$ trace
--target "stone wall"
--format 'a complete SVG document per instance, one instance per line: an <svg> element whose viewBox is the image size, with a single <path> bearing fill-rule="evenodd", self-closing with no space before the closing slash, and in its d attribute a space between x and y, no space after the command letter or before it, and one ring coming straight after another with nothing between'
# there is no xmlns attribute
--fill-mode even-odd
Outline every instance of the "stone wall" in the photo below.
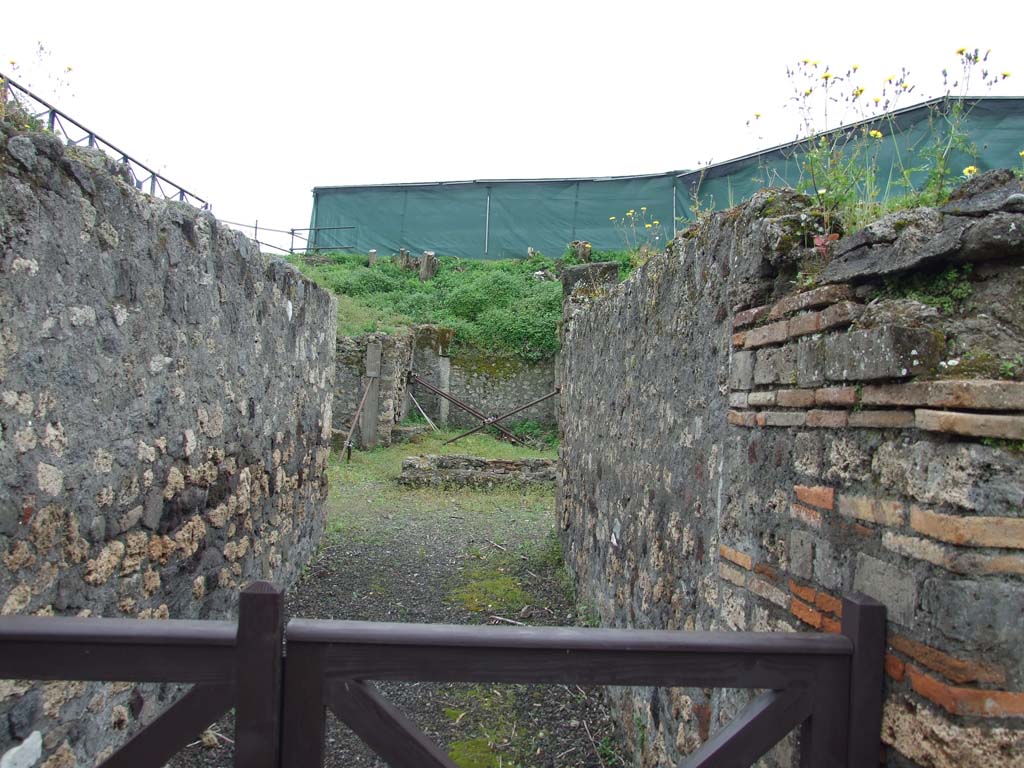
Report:
<svg viewBox="0 0 1024 768"><path fill-rule="evenodd" d="M549 360L532 363L512 358L498 358L486 354L466 351L450 354L451 333L431 326L422 326L416 330L413 359L413 370L424 379L466 402L489 416L501 415L551 393L556 385L556 360ZM414 394L429 416L438 423L462 427L476 427L480 421L454 405L446 402L419 387L414 389ZM506 424L530 419L550 426L557 421L557 398L551 398L507 419Z"/></svg>
<svg viewBox="0 0 1024 768"><path fill-rule="evenodd" d="M427 455L406 458L403 462L399 483L410 486L458 487L488 488L500 485L554 484L556 476L556 462L549 459L487 459L463 455Z"/></svg>
<svg viewBox="0 0 1024 768"><path fill-rule="evenodd" d="M239 588L258 578L289 586L314 549L323 530L334 368L334 300L286 264L265 257L245 238L185 204L158 200L134 191L114 162L97 153L65 147L53 135L21 132L5 121L0 138L0 585L0 613L151 618L227 618L235 610ZM0 681L0 754L35 730L43 733L44 768L92 764L153 717L173 694L173 687Z"/></svg>
<svg viewBox="0 0 1024 768"><path fill-rule="evenodd" d="M376 398L377 423L376 442L385 446L391 444L394 426L408 415L409 404L406 395L408 375L412 362L412 335L406 331L392 335L376 332L353 337L337 336L336 368L333 413L335 437L343 441L352 425L353 419L368 382L366 374L367 347L373 343L381 347L380 377ZM366 446L358 425L353 438L357 445Z"/></svg>
<svg viewBox="0 0 1024 768"><path fill-rule="evenodd" d="M897 213L834 245L827 258L807 246L818 226L806 199L770 191L694 227L622 285L574 294L567 302L562 368L559 522L581 593L609 626L707 630L838 631L840 595L861 590L887 604L889 621L883 738L887 766L1011 766L1024 751L1024 382L1024 197L1013 174L996 172L973 179L945 209ZM673 765L734 715L748 698L740 691L613 688L613 704L638 766ZM763 765L792 766L793 735L764 758ZM945 283L907 280L936 270L950 277ZM912 298L940 291L939 309ZM793 286L811 274L818 286L801 292Z"/></svg>

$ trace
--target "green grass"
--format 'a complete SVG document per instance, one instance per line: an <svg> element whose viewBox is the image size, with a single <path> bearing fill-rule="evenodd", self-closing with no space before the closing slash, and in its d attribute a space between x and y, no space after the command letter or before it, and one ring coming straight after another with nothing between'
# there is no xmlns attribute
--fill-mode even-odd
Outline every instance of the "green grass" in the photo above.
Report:
<svg viewBox="0 0 1024 768"><path fill-rule="evenodd" d="M438 273L428 282L420 282L417 272L404 271L386 257L370 268L367 257L359 254L337 253L324 255L328 263L307 263L299 254L288 259L313 281L339 296L338 332L346 336L375 331L391 333L414 324L435 324L454 329L453 352L480 352L528 361L551 359L559 348L558 327L562 317L562 286L558 280L541 280L534 276L538 271L558 276L565 266L576 262L570 254L556 260L539 255L527 259L482 261L441 257ZM627 250L594 254L593 260L618 261L623 279L635 265L635 256Z"/></svg>

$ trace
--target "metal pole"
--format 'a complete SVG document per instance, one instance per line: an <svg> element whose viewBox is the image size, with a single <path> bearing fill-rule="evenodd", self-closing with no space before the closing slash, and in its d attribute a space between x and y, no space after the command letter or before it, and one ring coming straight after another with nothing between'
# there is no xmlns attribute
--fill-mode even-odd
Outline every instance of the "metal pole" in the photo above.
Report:
<svg viewBox="0 0 1024 768"><path fill-rule="evenodd" d="M346 460L350 462L352 447L352 439L355 429L358 424L360 415L364 405L371 386L376 377L368 377L369 379L357 409L353 417L353 421L343 447L346 452Z"/></svg>
<svg viewBox="0 0 1024 768"><path fill-rule="evenodd" d="M414 382L421 385L429 391L449 401L482 421L486 421L489 418L473 407L450 394L432 385L417 375L412 372L411 377ZM521 445L525 445L525 443L500 424L492 425L510 440Z"/></svg>
<svg viewBox="0 0 1024 768"><path fill-rule="evenodd" d="M497 422L516 414L550 398L560 393L560 388L556 388L554 391L546 395L505 414L487 420L479 426L471 430L450 439L442 445L446 445L477 432L489 426L495 426Z"/></svg>
<svg viewBox="0 0 1024 768"><path fill-rule="evenodd" d="M258 241L258 218L255 222L254 227L254 234L253 239Z"/></svg>
<svg viewBox="0 0 1024 768"><path fill-rule="evenodd" d="M290 231L291 238L289 252L290 254L294 254L294 244L295 230L293 227Z"/></svg>
<svg viewBox="0 0 1024 768"><path fill-rule="evenodd" d="M488 186L487 190L485 216L485 233L484 256L487 257L489 250L489 234L490 212L490 189Z"/></svg>
<svg viewBox="0 0 1024 768"><path fill-rule="evenodd" d="M411 392L409 392L409 396L419 412L431 427L436 431L440 431L439 429L429 417Z"/></svg>

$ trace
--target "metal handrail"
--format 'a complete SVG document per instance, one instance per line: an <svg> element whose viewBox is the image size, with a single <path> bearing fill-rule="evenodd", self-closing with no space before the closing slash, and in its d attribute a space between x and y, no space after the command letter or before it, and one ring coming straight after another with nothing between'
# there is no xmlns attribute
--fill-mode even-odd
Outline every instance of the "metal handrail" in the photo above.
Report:
<svg viewBox="0 0 1024 768"><path fill-rule="evenodd" d="M46 126L53 133L59 128L64 136L68 146L78 146L84 143L90 148L99 148L126 166L136 189L143 190L143 186L148 183L150 195L186 202L203 210L211 210L209 202L172 181L122 150L76 120L4 74L0 72L0 84L23 109L27 107L21 103L18 93L28 98L43 110L36 112L32 111L31 105L27 110L34 120L45 118ZM66 124L70 124L85 134L75 140L71 138ZM163 185L172 189L169 194Z"/></svg>

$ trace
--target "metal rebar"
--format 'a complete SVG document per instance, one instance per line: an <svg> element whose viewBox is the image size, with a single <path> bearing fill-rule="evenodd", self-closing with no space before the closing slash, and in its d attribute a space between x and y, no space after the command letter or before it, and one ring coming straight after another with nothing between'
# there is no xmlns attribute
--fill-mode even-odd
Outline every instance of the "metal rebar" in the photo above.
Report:
<svg viewBox="0 0 1024 768"><path fill-rule="evenodd" d="M482 421L487 421L489 417L484 414L465 402L425 381L415 373L411 373L410 376L414 382L420 384L433 393L444 398ZM497 429L510 440L521 445L525 445L525 443L500 424L492 424Z"/></svg>

